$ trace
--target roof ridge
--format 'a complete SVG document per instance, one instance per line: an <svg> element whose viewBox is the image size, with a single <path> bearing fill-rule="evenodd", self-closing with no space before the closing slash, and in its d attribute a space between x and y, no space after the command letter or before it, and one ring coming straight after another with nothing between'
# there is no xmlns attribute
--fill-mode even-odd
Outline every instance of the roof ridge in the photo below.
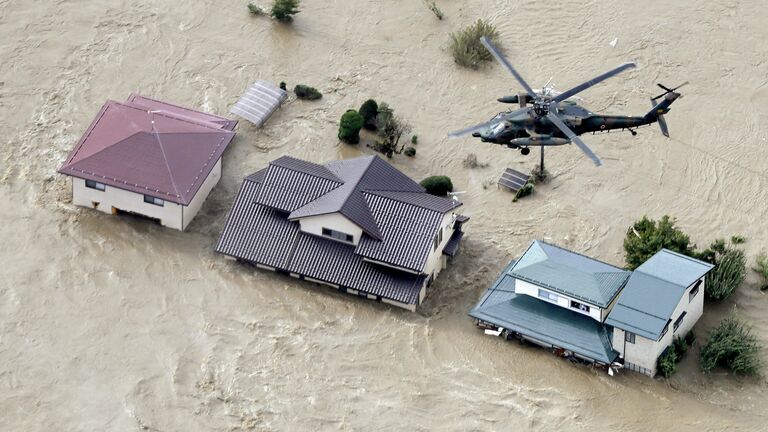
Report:
<svg viewBox="0 0 768 432"><path fill-rule="evenodd" d="M701 264L708 267L713 268L714 265L705 261L677 252L666 248L662 248L661 250L656 253L662 252L666 252L679 257L695 263L697 264Z"/></svg>
<svg viewBox="0 0 768 432"><path fill-rule="evenodd" d="M553 244L547 242L543 240L538 240L538 239L533 242L538 242L567 252L572 253L579 256L614 268L620 271L629 272L629 270L623 269L615 265L606 262L599 259L588 256L582 253L578 252Z"/></svg>
<svg viewBox="0 0 768 432"><path fill-rule="evenodd" d="M432 208L430 208L425 205L418 204L411 202L397 199L390 196L384 195L390 193L405 193L416 194L427 193L425 192L420 192L398 191L387 191L383 190L377 191L365 190L360 191L365 194L369 194L378 196L382 198L387 199L420 208L438 213L444 214L459 206L463 204L459 202L459 205L455 206L451 209L441 212ZM436 198L443 198L441 197L435 197Z"/></svg>
<svg viewBox="0 0 768 432"><path fill-rule="evenodd" d="M224 133L230 133L234 134L234 131L218 128L204 122L200 122L185 116L165 110L153 110L133 102L122 102L120 101L108 100L108 103L116 104L128 108L144 112L150 115L150 113L159 115L179 121L212 130L213 132Z"/></svg>
<svg viewBox="0 0 768 432"><path fill-rule="evenodd" d="M163 101L150 97L148 97L136 92L132 92L129 96L127 102L133 103L138 105L134 100L136 97L152 101L157 103L174 107L186 111L190 111L200 113L226 121L231 121L231 120L222 116L199 110L193 109L175 104Z"/></svg>
<svg viewBox="0 0 768 432"><path fill-rule="evenodd" d="M295 172L308 175L309 176L324 179L338 183L341 185L345 184L345 182L328 169L326 166L288 155L283 155L278 158L269 162L268 166L275 166ZM334 179L328 179L320 176L314 173L309 172L297 169L292 167L280 165L274 163L284 158L290 159L292 160L315 165L321 167L325 168ZM337 189L335 188L330 191ZM327 193L331 191L325 192ZM326 194L320 195L322 196Z"/></svg>

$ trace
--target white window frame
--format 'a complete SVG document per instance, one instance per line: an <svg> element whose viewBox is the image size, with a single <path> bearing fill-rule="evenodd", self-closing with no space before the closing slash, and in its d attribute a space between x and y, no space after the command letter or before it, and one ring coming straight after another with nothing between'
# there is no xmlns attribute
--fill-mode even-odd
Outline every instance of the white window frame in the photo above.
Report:
<svg viewBox="0 0 768 432"><path fill-rule="evenodd" d="M694 285L689 294L689 303L694 299L700 290L700 286L702 285L702 281L700 278Z"/></svg>
<svg viewBox="0 0 768 432"><path fill-rule="evenodd" d="M625 341L629 343L634 344L636 343L636 337L635 333L629 332L630 331L625 331Z"/></svg>

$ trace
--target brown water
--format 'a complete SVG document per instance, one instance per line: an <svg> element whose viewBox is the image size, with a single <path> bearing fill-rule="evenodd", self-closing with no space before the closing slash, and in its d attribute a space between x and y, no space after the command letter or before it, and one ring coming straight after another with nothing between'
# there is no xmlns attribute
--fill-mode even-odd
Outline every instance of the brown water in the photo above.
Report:
<svg viewBox="0 0 768 432"><path fill-rule="evenodd" d="M720 372L703 377L690 355L672 380L652 380L626 372L614 378L536 350L482 335L465 314L506 263L533 238L543 238L619 265L626 226L642 215L673 214L698 243L737 233L750 238L745 247L751 258L768 245L766 225L768 194L768 28L768 10L761 0L716 2L438 1L447 18L438 22L419 0L306 0L293 26L248 16L244 1L0 1L0 130L3 136L0 181L0 431L193 430L763 430L768 419L766 379L737 379ZM421 312L413 314L230 263L211 251L242 177L284 153L319 162L371 152L336 143L338 116L370 97L386 101L413 124L419 139L417 158L395 157L393 164L415 178L444 173L452 176L472 220L461 256L440 278ZM106 98L123 99L132 91L222 114L256 78L314 85L325 94L320 102L291 101L260 131L243 121L224 161L224 177L188 231L181 233L138 220L108 216L71 206L69 184L56 170ZM583 94L585 106L610 113L645 113L658 80L670 85L692 81L667 117L673 138L665 140L655 127L628 134L589 136L586 140L607 163L598 170L571 145L547 153L554 180L520 203L491 185L505 166L529 170L537 159L467 139L447 140L445 132L487 119L505 107L492 100L519 90L512 78L496 64L478 72L458 69L447 52L447 34L481 16L498 25L507 54L535 87L552 78L561 90L629 59L640 67ZM735 303L755 325L762 341L768 346L768 302L751 275L731 303L708 308L699 328L699 339ZM467 171L460 162L472 151L491 166Z"/></svg>

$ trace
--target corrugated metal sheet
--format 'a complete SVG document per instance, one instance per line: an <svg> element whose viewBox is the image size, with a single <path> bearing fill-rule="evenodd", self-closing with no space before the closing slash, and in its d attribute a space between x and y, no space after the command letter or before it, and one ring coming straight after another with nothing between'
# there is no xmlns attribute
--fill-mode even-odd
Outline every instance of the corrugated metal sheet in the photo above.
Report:
<svg viewBox="0 0 768 432"><path fill-rule="evenodd" d="M258 194L259 184L245 179L235 200L216 248L218 252L244 260L278 268L285 268L292 247L295 243L299 232L299 224L288 220L277 211L254 203L255 198Z"/></svg>
<svg viewBox="0 0 768 432"><path fill-rule="evenodd" d="M540 241L534 241L512 270L512 274L516 277L534 284L539 285L584 301L602 308L607 307L626 283L629 277L630 272L577 253Z"/></svg>
<svg viewBox="0 0 768 432"><path fill-rule="evenodd" d="M610 365L618 356L618 352L612 349L609 330L590 317L551 304L526 295L514 295L514 278L510 273L513 263L511 263L494 284L483 296L477 306L470 312L470 316L489 323L573 352L587 358Z"/></svg>
<svg viewBox="0 0 768 432"><path fill-rule="evenodd" d="M424 281L424 276L405 273L366 262L359 256L354 253L354 246L306 234L301 233L295 252L288 270L309 277L383 297L407 304L418 304L419 293Z"/></svg>
<svg viewBox="0 0 768 432"><path fill-rule="evenodd" d="M434 238L444 215L439 212L372 194L365 194L366 200L371 211L378 222L382 235L382 240L378 241L367 237L363 237L357 247L356 253L367 258L416 271L422 270L432 247Z"/></svg>
<svg viewBox="0 0 768 432"><path fill-rule="evenodd" d="M261 127L266 121L281 105L287 97L287 93L281 89L266 81L258 80L253 83L242 97L231 107L230 112L239 116L245 118L258 127Z"/></svg>
<svg viewBox="0 0 768 432"><path fill-rule="evenodd" d="M689 287L712 269L713 265L664 249L653 256L634 271L605 322L609 325L637 334L652 340L658 340L680 301Z"/></svg>

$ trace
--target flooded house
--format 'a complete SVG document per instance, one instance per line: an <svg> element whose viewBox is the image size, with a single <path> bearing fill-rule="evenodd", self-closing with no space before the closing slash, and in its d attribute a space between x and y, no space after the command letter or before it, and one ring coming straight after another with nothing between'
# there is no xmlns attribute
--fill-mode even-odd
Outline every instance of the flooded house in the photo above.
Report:
<svg viewBox="0 0 768 432"><path fill-rule="evenodd" d="M58 171L72 178L72 200L74 204L112 214L125 213L138 215L155 220L167 227L184 230L197 214L208 195L221 178L222 154L233 139L236 121L145 97L133 93L126 102L109 100L103 106Z"/></svg>
<svg viewBox="0 0 768 432"><path fill-rule="evenodd" d="M665 249L661 250L632 272L541 241L534 241L518 260L511 262L470 313L480 327L485 328L487 334L502 335L507 339L518 338L553 350L556 354L609 368L623 367L651 376L656 374L657 360L677 337L682 337L693 328L703 311L703 287L705 275L712 269L711 265Z"/></svg>
<svg viewBox="0 0 768 432"><path fill-rule="evenodd" d="M263 269L275 271L300 279L326 285L347 293L387 303L413 311L425 298L433 281L456 253L463 235L462 226L469 218L455 213L461 203L456 199L430 195L420 185L379 157L371 156L329 162L322 165L285 156L269 163L267 167L245 178L231 210L216 248L218 252Z"/></svg>

